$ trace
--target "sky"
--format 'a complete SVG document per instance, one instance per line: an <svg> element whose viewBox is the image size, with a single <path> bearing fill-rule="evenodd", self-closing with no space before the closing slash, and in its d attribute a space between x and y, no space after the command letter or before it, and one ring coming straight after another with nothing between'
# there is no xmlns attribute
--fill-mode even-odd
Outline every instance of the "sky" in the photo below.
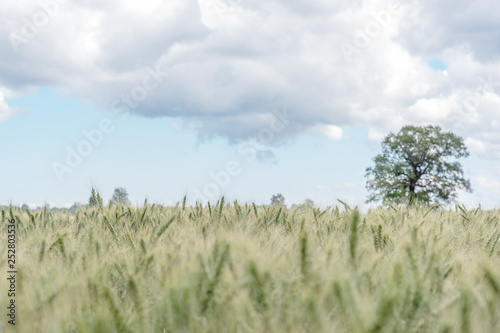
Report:
<svg viewBox="0 0 500 333"><path fill-rule="evenodd" d="M92 186L108 201L116 187L125 187L133 203L152 202L169 205L187 196L189 202L215 201L223 194L230 200L268 204L272 195L282 192L288 205L302 203L307 197L322 207L338 204L337 198L366 209L365 169L372 165L384 136L406 125L437 125L462 137L471 154L463 163L465 177L470 179L474 193L459 193L458 201L470 207L500 208L500 3L494 0L452 1L411 0L403 3L387 1L265 0L98 0L72 1L62 0L8 0L0 2L0 148L3 154L0 165L0 204L71 206L74 202L87 203Z"/></svg>

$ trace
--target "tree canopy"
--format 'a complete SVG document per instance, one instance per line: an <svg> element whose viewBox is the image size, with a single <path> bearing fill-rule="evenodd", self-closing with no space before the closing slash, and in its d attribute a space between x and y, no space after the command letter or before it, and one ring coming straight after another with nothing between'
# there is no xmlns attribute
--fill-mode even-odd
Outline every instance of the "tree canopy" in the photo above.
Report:
<svg viewBox="0 0 500 333"><path fill-rule="evenodd" d="M285 204L285 200L284 196L280 193L277 194L272 196L271 199L271 205L276 206L283 206Z"/></svg>
<svg viewBox="0 0 500 333"><path fill-rule="evenodd" d="M375 166L366 169L367 184L366 186L370 194L367 202L381 201L385 203L392 202L399 203L412 199L416 199L423 203L430 203L434 202L449 203L457 197L457 188L472 192L470 181L464 178L461 164L456 159L470 156L462 139L451 132L443 132L439 126L427 126L423 127L405 126L397 134L391 133L385 137L382 143L382 153L374 158Z"/></svg>
<svg viewBox="0 0 500 333"><path fill-rule="evenodd" d="M131 203L130 202L128 198L128 194L126 190L126 189L120 187L115 189L111 200L115 203L123 205L127 205Z"/></svg>

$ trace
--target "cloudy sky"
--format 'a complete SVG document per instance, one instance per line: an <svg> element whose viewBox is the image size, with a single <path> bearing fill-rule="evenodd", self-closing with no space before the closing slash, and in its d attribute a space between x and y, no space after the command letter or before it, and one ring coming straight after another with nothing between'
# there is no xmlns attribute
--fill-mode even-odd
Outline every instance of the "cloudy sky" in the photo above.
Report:
<svg viewBox="0 0 500 333"><path fill-rule="evenodd" d="M360 206L366 200L365 170L380 151L381 138L405 125L438 125L463 137L472 155L464 163L464 170L475 191L471 194L461 193L459 199L470 206L500 207L500 2L493 0L412 0L404 2L348 0L86 0L78 1L58 0L5 0L0 3L0 148L3 153L0 166L0 204L63 205L87 201L91 187L96 186L107 200L115 187L126 187L133 202L150 201L167 204L187 195L189 200L213 200L222 193L235 200L268 203L271 195L281 191L290 205L309 198L322 205L335 204L337 197Z"/></svg>

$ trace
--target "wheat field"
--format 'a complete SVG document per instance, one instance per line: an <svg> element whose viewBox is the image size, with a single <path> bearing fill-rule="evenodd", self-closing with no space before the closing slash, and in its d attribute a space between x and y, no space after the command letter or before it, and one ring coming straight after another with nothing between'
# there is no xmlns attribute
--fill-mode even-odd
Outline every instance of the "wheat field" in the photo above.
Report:
<svg viewBox="0 0 500 333"><path fill-rule="evenodd" d="M362 214L347 205L324 210L311 207L288 208L224 202L224 198L207 207L186 205L185 199L172 208L146 204L138 208L118 206L105 207L99 197L97 206L80 208L75 214L54 213L47 209L31 212L13 208L2 210L2 253L6 253L6 225L12 217L17 221L18 316L16 332L336 332L500 332L500 211L468 210L461 206L448 210L436 207L391 207ZM2 319L0 332L15 331ZM8 271L6 256L2 255L0 263L3 272ZM0 283L2 292L9 288L4 277ZM1 297L1 308L6 309L6 297Z"/></svg>

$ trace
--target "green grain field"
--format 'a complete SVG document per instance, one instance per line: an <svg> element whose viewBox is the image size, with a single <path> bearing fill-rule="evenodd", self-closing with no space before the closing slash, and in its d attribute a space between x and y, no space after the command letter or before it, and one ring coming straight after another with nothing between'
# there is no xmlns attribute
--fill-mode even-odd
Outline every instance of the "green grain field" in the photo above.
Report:
<svg viewBox="0 0 500 333"><path fill-rule="evenodd" d="M490 332L500 332L500 211L468 210L461 206L448 210L436 207L395 207L373 210L361 215L356 209L338 204L325 210L309 207L287 208L227 202L222 199L207 207L186 205L184 200L173 208L146 204L138 208L119 206L103 207L101 199L95 207L80 207L76 214L54 213L47 209L34 212L24 212L17 208L3 209L1 213L1 271L7 272L7 226L9 219L16 219L17 231L18 312L15 329L19 332L158 332ZM0 332L15 332L5 319L7 296L0 298L4 320L0 321ZM0 284L2 292L8 289L6 278L2 278Z"/></svg>

